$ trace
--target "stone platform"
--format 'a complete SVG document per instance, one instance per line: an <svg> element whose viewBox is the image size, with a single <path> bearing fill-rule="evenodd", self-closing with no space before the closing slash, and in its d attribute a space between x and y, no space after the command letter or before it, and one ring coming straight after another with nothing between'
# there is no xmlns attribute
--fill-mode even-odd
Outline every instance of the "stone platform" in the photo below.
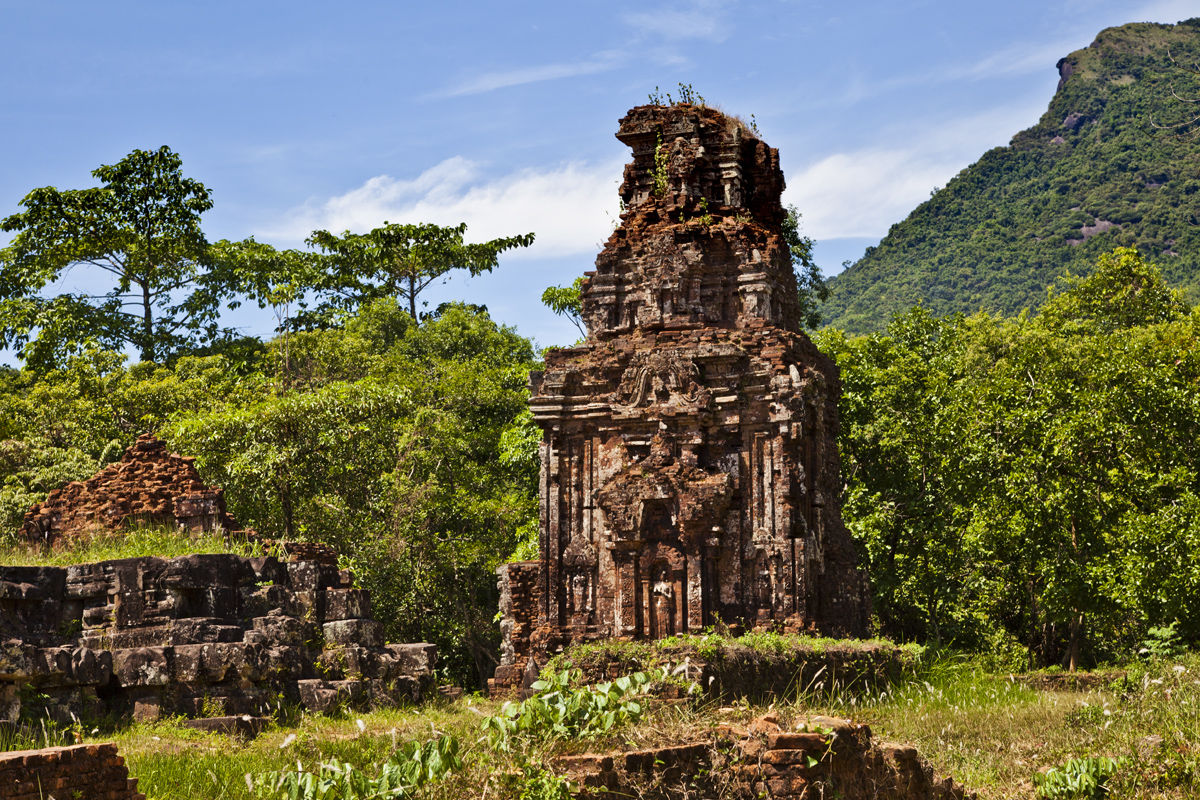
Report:
<svg viewBox="0 0 1200 800"><path fill-rule="evenodd" d="M430 689L437 648L427 644L385 644L381 624L372 618L369 592L355 587L351 573L323 563L211 554L166 559L147 557L59 567L0 567L0 718L16 719L33 697L37 708L25 708L26 716L46 714L58 720L106 712L149 720L168 713L196 717L271 713L282 702L298 703L313 711L326 711L338 706L418 700Z"/></svg>

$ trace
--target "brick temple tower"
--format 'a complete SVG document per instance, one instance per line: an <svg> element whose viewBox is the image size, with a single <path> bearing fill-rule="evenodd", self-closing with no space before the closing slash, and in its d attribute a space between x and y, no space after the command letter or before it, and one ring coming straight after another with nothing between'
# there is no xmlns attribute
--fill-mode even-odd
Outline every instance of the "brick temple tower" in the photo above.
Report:
<svg viewBox="0 0 1200 800"><path fill-rule="evenodd" d="M719 621L736 629L766 626L852 636L865 635L869 613L869 586L839 512L838 369L800 330L796 279L782 234L784 181L777 154L740 121L709 108L686 105L634 107L621 121L617 137L634 150L621 187L623 216L584 284L581 309L589 334L582 345L547 352L544 372L531 375L531 408L542 432L540 493L540 559L500 568L503 650L494 685L515 686L527 669L570 642L609 637L652 638L700 630Z"/></svg>

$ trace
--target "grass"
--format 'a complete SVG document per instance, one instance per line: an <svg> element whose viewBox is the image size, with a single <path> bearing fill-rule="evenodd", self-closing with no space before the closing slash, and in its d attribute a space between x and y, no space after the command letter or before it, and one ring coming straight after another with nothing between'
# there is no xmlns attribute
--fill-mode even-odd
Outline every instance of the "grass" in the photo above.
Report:
<svg viewBox="0 0 1200 800"><path fill-rule="evenodd" d="M925 677L868 698L841 696L822 706L795 708L793 712L818 712L850 717L870 725L878 738L914 745L938 771L979 792L980 800L1034 796L1032 776L1074 758L1101 756L1123 759L1109 796L1125 798L1193 798L1200 789L1200 656L1193 654L1178 660L1133 665L1125 676L1097 689L1081 692L1031 689L1016 676L988 674L970 660L942 661L931 666Z"/></svg>
<svg viewBox="0 0 1200 800"><path fill-rule="evenodd" d="M118 559L151 556L167 558L198 553L232 553L244 556L259 556L268 554L262 546L242 540L228 540L221 534L184 535L173 529L158 527L135 527L122 531L106 532L72 538L52 547L10 541L0 545L0 566L64 566Z"/></svg>
<svg viewBox="0 0 1200 800"><path fill-rule="evenodd" d="M989 673L974 658L941 655L924 660L917 677L874 694L846 691L814 697L803 694L769 707L743 702L721 705L708 701L655 703L640 724L592 742L564 741L546 743L523 757L540 764L559 753L656 746L706 738L720 722L748 722L769 709L776 711L787 725L817 712L869 723L877 740L911 743L942 774L978 792L981 799L1034 798L1033 774L1084 756L1123 758L1109 797L1145 800L1182 800L1200 793L1200 653L1174 660L1132 665L1125 675L1088 691L1034 689L1022 677ZM479 797L486 786L490 798L514 798L519 790L497 778L517 771L520 759L491 752L481 741L480 720L500 709L498 701L471 696L455 702L434 701L423 706L335 716L292 715L250 742L192 731L171 720L81 734L85 741L115 741L143 792L152 800L251 798L244 775L338 759L370 772L404 742L452 733L462 741L465 767L457 776L424 788L421 798L456 800Z"/></svg>

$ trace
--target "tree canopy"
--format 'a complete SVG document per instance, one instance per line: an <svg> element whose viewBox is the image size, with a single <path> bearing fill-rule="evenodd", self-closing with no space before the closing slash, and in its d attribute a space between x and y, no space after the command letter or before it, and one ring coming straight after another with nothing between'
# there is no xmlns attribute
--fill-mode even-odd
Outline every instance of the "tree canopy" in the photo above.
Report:
<svg viewBox="0 0 1200 800"><path fill-rule="evenodd" d="M49 366L89 341L114 349L132 345L146 362L157 360L195 343L216 338L220 290L206 282L205 260L208 244L200 226L200 216L212 206L209 190L200 182L183 176L181 158L166 146L154 151L135 150L114 165L103 165L92 172L102 185L77 191L45 187L33 190L20 202L24 209L0 222L0 229L17 234L0 255L0 345L18 348L27 363ZM93 294L79 292L47 297L41 291L74 268L89 271L109 286Z"/></svg>
<svg viewBox="0 0 1200 800"><path fill-rule="evenodd" d="M332 306L351 310L371 301L386 297L401 297L413 319L418 319L418 297L433 283L454 269L466 269L472 276L491 271L497 266L499 255L507 250L532 245L534 233L499 238L479 243L464 243L466 223L447 227L430 224L399 224L386 223L362 235L345 231L339 236L324 230L315 230L307 241L327 254L325 277L318 288Z"/></svg>
<svg viewBox="0 0 1200 800"><path fill-rule="evenodd" d="M1150 627L1174 624L1188 637L1200 637L1200 490L1200 416L1194 399L1200 382L1200 311L1186 308L1135 250L1122 249L1103 257L1089 278L1067 280L1039 314L1005 318L984 313L937 318L921 307L895 318L884 332L857 338L826 328L816 342L837 360L843 382L841 451L848 484L844 516L868 551L877 612L885 632L903 638L949 642L994 653L1011 670L1028 654L1035 663L1071 666L1132 652Z"/></svg>

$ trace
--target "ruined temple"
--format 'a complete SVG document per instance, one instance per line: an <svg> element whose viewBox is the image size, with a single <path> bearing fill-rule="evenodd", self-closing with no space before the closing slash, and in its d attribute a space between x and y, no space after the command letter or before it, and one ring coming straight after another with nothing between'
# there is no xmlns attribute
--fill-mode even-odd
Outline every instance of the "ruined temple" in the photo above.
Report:
<svg viewBox="0 0 1200 800"><path fill-rule="evenodd" d="M194 459L169 452L166 443L149 434L143 434L126 450L120 460L105 467L86 481L74 481L50 493L44 502L34 505L24 516L23 533L31 541L53 543L61 538L100 531L121 529L136 524L165 526L191 532L232 532L239 527L227 510L222 490L204 483L194 465Z"/></svg>
<svg viewBox="0 0 1200 800"><path fill-rule="evenodd" d="M659 638L721 623L734 629L762 626L854 636L865 634L869 612L868 584L838 510L837 400L840 390L836 367L801 331L797 283L782 231L784 181L776 153L743 123L711 108L683 104L634 107L621 121L617 137L634 151L620 190L625 211L582 287L582 315L589 334L582 345L547 352L544 372L531 375L531 409L542 432L539 561L508 564L500 570L503 649L495 685L513 685L551 653L572 642L605 637Z"/></svg>

